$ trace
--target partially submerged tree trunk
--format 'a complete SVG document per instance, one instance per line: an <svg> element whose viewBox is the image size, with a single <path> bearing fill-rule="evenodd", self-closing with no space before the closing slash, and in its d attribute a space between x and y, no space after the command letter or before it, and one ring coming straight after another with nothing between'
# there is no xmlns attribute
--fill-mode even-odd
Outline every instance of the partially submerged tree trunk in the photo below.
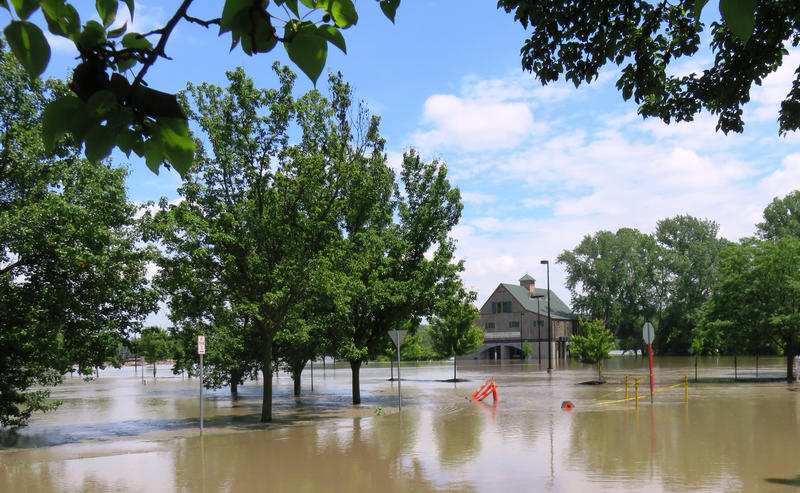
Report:
<svg viewBox="0 0 800 493"><path fill-rule="evenodd" d="M454 363L454 372L453 381L456 382L457 380L457 366L456 362L457 360L456 356L453 357Z"/></svg>
<svg viewBox="0 0 800 493"><path fill-rule="evenodd" d="M791 383L795 380L794 371L794 362L795 354L789 351L786 351L787 377L787 382Z"/></svg>
<svg viewBox="0 0 800 493"><path fill-rule="evenodd" d="M302 372L305 366L305 361L301 361L291 365L291 369L293 381L294 392L294 396L297 397L301 395L301 380Z"/></svg>
<svg viewBox="0 0 800 493"><path fill-rule="evenodd" d="M263 396L262 403L261 422L271 422L272 418L272 411L271 407L272 401L272 352L273 338L271 334L265 334L264 338L265 342L263 361Z"/></svg>
<svg viewBox="0 0 800 493"><path fill-rule="evenodd" d="M154 360L153 365L153 378L155 381L156 377L156 370L157 370L156 366L156 362Z"/></svg>
<svg viewBox="0 0 800 493"><path fill-rule="evenodd" d="M350 364L352 373L352 401L353 405L357 405L361 404L360 391L360 385L359 374L362 360L350 360Z"/></svg>

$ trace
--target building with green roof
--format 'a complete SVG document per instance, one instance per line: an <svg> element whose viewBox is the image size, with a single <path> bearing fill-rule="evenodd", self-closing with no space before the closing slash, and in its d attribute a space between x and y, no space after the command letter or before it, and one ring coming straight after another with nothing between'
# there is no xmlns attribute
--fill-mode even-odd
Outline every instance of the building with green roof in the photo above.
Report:
<svg viewBox="0 0 800 493"><path fill-rule="evenodd" d="M548 312L547 302L548 289L536 288L534 278L527 274L519 280L519 284L501 283L480 309L480 317L476 323L485 329L485 338L483 346L474 353L463 357L465 359L507 359L524 357L523 347L526 342L532 347L531 359L547 362L547 348L548 332L547 320ZM550 312L553 332L552 349L553 358L565 358L569 341L577 328L577 317L565 302L551 291L550 296Z"/></svg>

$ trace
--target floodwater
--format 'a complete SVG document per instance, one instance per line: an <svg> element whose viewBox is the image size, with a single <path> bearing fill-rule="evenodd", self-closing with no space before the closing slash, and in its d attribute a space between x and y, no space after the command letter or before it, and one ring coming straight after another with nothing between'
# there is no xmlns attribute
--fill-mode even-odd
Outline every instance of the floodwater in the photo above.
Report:
<svg viewBox="0 0 800 493"><path fill-rule="evenodd" d="M535 361L459 362L459 377L470 381L456 384L439 381L452 377L452 362L402 366L403 411L398 413L397 382L389 382L389 365L372 363L361 370L362 406L350 405L350 367L315 364L312 393L310 371L304 372L303 397L293 398L291 378L281 375L274 380L274 423L260 425L260 381L241 386L238 400L224 390L205 392L204 435L199 437L198 380L175 377L164 367L155 383L148 371L145 386L131 368L104 370L94 382L69 377L52 394L64 403L55 413L36 416L28 427L16 433L0 432L0 492L276 492L577 491L798 491L800 468L800 386L784 383L702 383L703 378L754 378L754 358L722 359L701 359L698 371L701 383L694 384L694 360L687 358L656 358L654 403L650 404L647 359L625 357L611 359L605 373L611 381L604 385L580 385L596 376L592 368L572 362L561 364L550 375ZM496 377L499 401L474 402L466 398L490 376ZM785 373L783 359L761 357L758 377L780 377ZM633 399L625 401L624 374L630 374L629 398L634 396L633 376L641 377L639 408ZM573 401L575 408L567 412L560 407L563 400ZM689 375L688 403L683 385L684 375Z"/></svg>

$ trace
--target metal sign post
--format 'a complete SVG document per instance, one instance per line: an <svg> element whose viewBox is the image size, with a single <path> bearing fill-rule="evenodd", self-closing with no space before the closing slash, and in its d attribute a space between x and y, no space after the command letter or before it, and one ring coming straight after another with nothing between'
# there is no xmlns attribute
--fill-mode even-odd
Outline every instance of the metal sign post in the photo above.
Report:
<svg viewBox="0 0 800 493"><path fill-rule="evenodd" d="M395 345L397 349L398 365L398 393L399 411L403 410L402 409L402 400L400 370L400 347L408 332L407 330L394 330L392 334L390 331L390 336Z"/></svg>
<svg viewBox="0 0 800 493"><path fill-rule="evenodd" d="M644 341L648 344L649 350L649 359L650 379L651 395L650 393L651 401L651 405L653 402L654 387L653 376L653 362L652 347L652 343L654 339L654 327L650 322L646 322L643 327L643 337Z"/></svg>
<svg viewBox="0 0 800 493"><path fill-rule="evenodd" d="M200 422L200 434L202 437L204 424L203 407L203 356L205 353L205 337L201 335L198 335L198 353L200 357Z"/></svg>

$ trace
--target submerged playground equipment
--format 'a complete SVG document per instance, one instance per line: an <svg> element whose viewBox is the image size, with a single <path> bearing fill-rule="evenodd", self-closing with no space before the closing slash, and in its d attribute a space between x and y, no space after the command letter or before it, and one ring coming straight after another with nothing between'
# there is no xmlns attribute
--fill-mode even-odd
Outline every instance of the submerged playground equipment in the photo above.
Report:
<svg viewBox="0 0 800 493"><path fill-rule="evenodd" d="M475 392L470 396L470 399L480 402L484 400L490 394L492 395L494 402L498 402L497 389L493 376L489 379L487 379L485 383Z"/></svg>

